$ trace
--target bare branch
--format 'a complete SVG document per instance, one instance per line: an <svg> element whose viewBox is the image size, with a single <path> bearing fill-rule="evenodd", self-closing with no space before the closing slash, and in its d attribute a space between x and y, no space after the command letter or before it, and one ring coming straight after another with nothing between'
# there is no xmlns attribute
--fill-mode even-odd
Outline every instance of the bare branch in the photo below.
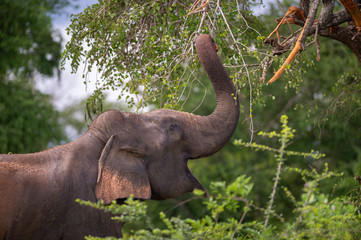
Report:
<svg viewBox="0 0 361 240"><path fill-rule="evenodd" d="M308 16L309 10L309 0L300 0L299 3L299 9L301 9L304 13L305 16Z"/></svg>
<svg viewBox="0 0 361 240"><path fill-rule="evenodd" d="M191 10L186 16L189 16L200 12L204 12L207 11L208 6L209 2L209 0L198 0L193 6ZM196 6L201 5L198 7Z"/></svg>
<svg viewBox="0 0 361 240"><path fill-rule="evenodd" d="M357 6L353 0L340 0L340 1L344 6L347 10L351 16L354 23L357 29L357 31L361 31L361 13Z"/></svg>
<svg viewBox="0 0 361 240"><path fill-rule="evenodd" d="M289 24L294 24L297 20L304 21L305 19L304 13L298 8L293 6L291 6L288 10L284 16L279 22L279 23L272 33L266 38L265 42L272 37L272 36L275 32L277 34L277 38L279 41L279 36L278 29L279 29L281 25L283 25L287 23L290 28L291 31L293 35L293 33L292 29Z"/></svg>
<svg viewBox="0 0 361 240"><path fill-rule="evenodd" d="M304 44L308 35L310 31L316 16L317 11L319 4L319 0L314 0L312 3L309 15L307 18L305 25L302 31L299 36L295 46L281 67L275 74L268 82L268 84L272 83L278 79L282 74L290 63L291 63L293 59L300 50L304 50L305 49L305 45Z"/></svg>
<svg viewBox="0 0 361 240"><path fill-rule="evenodd" d="M267 71L269 67L273 62L275 60L271 59L270 58L268 55L263 61L264 61L264 64L262 70L263 68L262 75L262 76L260 80L264 83L265 83Z"/></svg>
<svg viewBox="0 0 361 240"><path fill-rule="evenodd" d="M319 6L319 0L314 0L311 5L310 11L305 24L304 28L303 33L300 34L300 40L299 40L301 44L302 50L304 50L304 45L307 37L310 33L311 29L316 18L317 11ZM319 22L315 23L318 24L318 23Z"/></svg>
<svg viewBox="0 0 361 240"><path fill-rule="evenodd" d="M265 43L269 44L274 47L272 55L280 55L288 51L294 45L293 49L283 64L268 83L271 83L277 80L298 53L306 48L305 43L308 36L314 34L314 40L310 43L315 43L317 56L318 61L320 58L320 49L318 39L318 35L334 39L347 45L354 53L361 63L361 13L359 9L361 6L356 4L353 0L340 0L347 10L342 10L336 13L332 12L334 11L335 0L323 0L311 1L311 7L309 0L299 0L299 7L290 7L289 9L283 17L275 20L279 23L272 33L266 38ZM290 23L302 26L302 32L299 34L293 33L280 44L278 31L281 25L285 24ZM318 20L315 20L320 1L322 1L322 6ZM343 23L352 21L355 25L354 27L352 23L348 27L340 26ZM264 65L263 71L261 80L266 75L265 70L268 66ZM271 39L272 35L276 33L278 38ZM299 13L301 13L308 17L305 23L304 21L304 16Z"/></svg>
<svg viewBox="0 0 361 240"><path fill-rule="evenodd" d="M320 61L320 48L318 38L318 26L319 26L317 23L316 27L316 31L314 35L315 40L313 41L315 41L316 51L317 57L317 61Z"/></svg>
<svg viewBox="0 0 361 240"><path fill-rule="evenodd" d="M322 0L322 6L318 20L320 25L322 26L327 24L328 23L332 21L333 16L333 12L334 8L335 0Z"/></svg>

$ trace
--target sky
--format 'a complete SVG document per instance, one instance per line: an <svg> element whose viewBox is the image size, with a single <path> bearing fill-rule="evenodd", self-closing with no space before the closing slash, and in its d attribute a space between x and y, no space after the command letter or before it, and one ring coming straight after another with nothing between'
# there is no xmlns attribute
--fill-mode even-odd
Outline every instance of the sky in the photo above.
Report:
<svg viewBox="0 0 361 240"><path fill-rule="evenodd" d="M90 73L88 77L91 83L85 86L82 76L82 69L84 69L84 64L79 67L80 70L76 74L72 74L71 71L70 62L68 61L65 66L65 70L61 71L60 81L58 81L58 77L49 78L43 77L41 81L36 81L36 88L42 92L53 96L53 104L58 110L62 110L68 106L79 102L89 96L94 90L95 84L93 84L98 76L95 72ZM99 2L96 0L79 0L74 2L78 7L71 6L66 8L62 14L52 16L54 29L61 33L63 40L63 48L70 39L70 37L66 33L66 29L70 24L70 14L74 14L82 12L86 7ZM117 94L113 92L107 92L108 96L107 100L114 101L117 99Z"/></svg>

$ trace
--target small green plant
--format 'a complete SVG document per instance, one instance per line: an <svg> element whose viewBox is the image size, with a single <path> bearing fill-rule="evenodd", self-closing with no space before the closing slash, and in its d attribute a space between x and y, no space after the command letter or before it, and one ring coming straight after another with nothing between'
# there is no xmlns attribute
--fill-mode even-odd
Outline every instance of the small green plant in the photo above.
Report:
<svg viewBox="0 0 361 240"><path fill-rule="evenodd" d="M146 205L139 201L134 200L132 196L131 196L123 203L125 204L117 204L115 200L109 205L105 206L103 202L101 201L96 203L79 199L76 200L79 204L103 210L111 213L115 216L111 218L114 220L125 222L135 222L140 221L146 218L146 209L147 209Z"/></svg>
<svg viewBox="0 0 361 240"><path fill-rule="evenodd" d="M122 239L140 240L177 239L240 239L237 235L248 236L256 236L258 231L262 230L262 225L256 222L244 223L245 215L251 210L252 203L247 200L247 196L251 192L253 184L250 182L251 178L244 176L239 176L234 182L228 185L224 182L213 182L210 187L210 197L204 201L208 211L207 215L200 219L182 219L178 217L173 217L169 218L161 211L159 215L162 222L165 228L157 228L152 225L145 212L147 207L145 202L135 201L130 197L123 205L118 205L114 202L108 206L104 206L103 203L94 203L78 200L81 204L110 212L119 216L113 218L114 220L132 222L136 222L141 221L145 223L141 229L132 231ZM226 212L240 212L240 219L230 218L225 221L219 221L220 215ZM196 189L193 193L197 196L202 197L204 192ZM90 236L85 238L91 240L104 239ZM107 239L116 239L114 238L104 238Z"/></svg>
<svg viewBox="0 0 361 240"><path fill-rule="evenodd" d="M159 215L164 227L155 227L146 213L147 206L145 202L134 201L131 197L123 205L119 205L114 202L109 206L105 206L101 203L94 203L77 200L82 204L104 210L116 215L113 219L119 221L131 223L136 222L142 222L141 228L132 230L124 235L124 239L138 240L167 239L207 239L211 240L218 239L316 239L361 239L361 216L358 210L358 205L349 197L345 196L332 199L319 191L320 182L331 177L338 177L342 175L329 170L327 162L325 163L322 171L296 168L288 166L284 167L286 157L297 157L319 159L325 155L315 151L306 153L286 150L294 136L295 131L288 126L288 116L281 116L281 132L260 132L259 135L270 138L277 137L280 143L280 148L275 148L255 143L249 145L240 140L235 141L235 145L249 147L256 150L271 151L276 153L275 158L277 165L273 186L267 206L257 206L249 199L253 186L251 178L243 175L238 177L228 185L224 182L212 182L209 188L209 197L203 200L208 212L202 218L197 219L174 217L168 217L161 211ZM288 188L283 187L283 193L290 199L294 206L291 210L295 213L293 218L286 221L274 210L277 203L275 200L276 192L279 188L282 172L290 172L298 175L304 183L303 192L300 198L295 197ZM264 217L248 220L247 214L261 210ZM282 220L282 225L275 225L269 219L274 216ZM205 192L196 189L193 194L201 199ZM86 237L91 240L100 239L95 237Z"/></svg>
<svg viewBox="0 0 361 240"><path fill-rule="evenodd" d="M360 227L361 225L361 217L357 212L357 206L347 197L341 197L330 200L330 197L319 192L319 183L325 179L342 175L330 171L326 162L323 172L319 173L314 169L310 170L303 170L296 168L287 168L287 170L301 175L304 183L303 193L298 201L286 187L283 188L284 193L291 199L294 205L293 210L296 214L292 221L287 222L282 228L277 229L272 226L266 227L261 234L260 239L268 239L271 237L278 236L277 239L346 239L360 239L361 235Z"/></svg>
<svg viewBox="0 0 361 240"><path fill-rule="evenodd" d="M272 191L266 212L266 217L265 221L264 226L267 227L274 203L275 198L277 189L281 176L280 177L283 164L285 160L285 155L292 156L312 157L314 159L319 159L325 155L321 154L312 150L310 153L307 153L291 151L286 150L286 148L289 144L289 143L293 138L296 131L288 126L288 118L286 115L282 115L280 119L281 125L281 131L278 133L274 131L268 133L266 132L259 132L258 135L263 136L270 138L277 137L281 144L280 149L273 148L268 146L255 143L250 144L246 143L241 140L236 140L233 144L240 146L250 147L256 150L271 151L276 153L276 160L278 163Z"/></svg>

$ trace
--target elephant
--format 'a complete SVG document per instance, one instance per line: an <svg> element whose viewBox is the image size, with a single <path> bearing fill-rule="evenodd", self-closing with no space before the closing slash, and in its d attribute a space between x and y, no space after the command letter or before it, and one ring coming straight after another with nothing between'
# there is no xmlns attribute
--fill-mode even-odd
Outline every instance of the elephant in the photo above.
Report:
<svg viewBox="0 0 361 240"><path fill-rule="evenodd" d="M105 111L95 118L84 135L69 143L36 153L22 154L0 154L0 239L82 239L89 235L101 237L109 236L122 237L121 229L123 225L112 221L108 213L79 204L74 200L81 199L94 202L99 201L109 204L115 200L120 201L132 195L135 199L145 200L149 199L160 200L176 197L196 189L205 190L187 166L188 160L210 156L220 150L229 140L237 127L239 116L239 103L236 89L217 54L218 47L210 35L200 34L196 40L196 50L200 61L207 73L213 85L217 103L213 112L206 116L168 109L161 109L139 114L113 110Z"/></svg>

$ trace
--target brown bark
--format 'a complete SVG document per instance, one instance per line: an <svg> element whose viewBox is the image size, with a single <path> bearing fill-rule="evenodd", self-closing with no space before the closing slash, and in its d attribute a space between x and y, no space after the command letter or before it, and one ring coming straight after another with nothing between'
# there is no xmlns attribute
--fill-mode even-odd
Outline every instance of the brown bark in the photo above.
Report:
<svg viewBox="0 0 361 240"><path fill-rule="evenodd" d="M279 78L286 68L292 61L296 55L300 50L305 48L304 44L313 24L315 19L315 16L317 12L319 0L314 0L311 7L310 12L308 16L304 26L297 40L296 44L289 55L284 63L281 67L268 82L268 84L269 84L275 81Z"/></svg>
<svg viewBox="0 0 361 240"><path fill-rule="evenodd" d="M357 6L353 0L340 0L340 1L344 6L347 10L351 16L354 23L358 31L361 31L361 13Z"/></svg>
<svg viewBox="0 0 361 240"><path fill-rule="evenodd" d="M360 10L361 4L361 0L340 0L342 4L347 8L335 13L333 12L335 3L335 0L322 0L320 13L317 20L311 22L307 20L307 27L305 22L295 16L288 22L302 26L302 33L289 36L286 40L279 44L279 38L275 39L267 38L265 42L273 46L273 55L280 55L288 51L295 44L294 48L290 55L293 58L298 51L305 49L305 42L307 37L314 34L318 28L318 32L316 34L335 40L339 41L348 46L353 53L361 64L361 14ZM299 10L303 12L308 19L314 19L316 13L311 10L313 9L317 9L318 2L316 1L300 0L299 5ZM280 69L280 73L277 74L269 81L272 82L276 80L284 70L284 66L288 64L293 60L289 57ZM284 22L285 16L277 27L273 33L277 31L280 25ZM344 23L348 23L347 27L340 25ZM315 42L317 45L317 36L315 36Z"/></svg>
<svg viewBox="0 0 361 240"><path fill-rule="evenodd" d="M358 33L354 33L356 32L348 27L339 26L332 29L334 30L331 31L327 30L323 30L318 33L322 36L325 37L339 41L348 46L350 50L354 53L360 63L361 63L361 36L360 32Z"/></svg>

